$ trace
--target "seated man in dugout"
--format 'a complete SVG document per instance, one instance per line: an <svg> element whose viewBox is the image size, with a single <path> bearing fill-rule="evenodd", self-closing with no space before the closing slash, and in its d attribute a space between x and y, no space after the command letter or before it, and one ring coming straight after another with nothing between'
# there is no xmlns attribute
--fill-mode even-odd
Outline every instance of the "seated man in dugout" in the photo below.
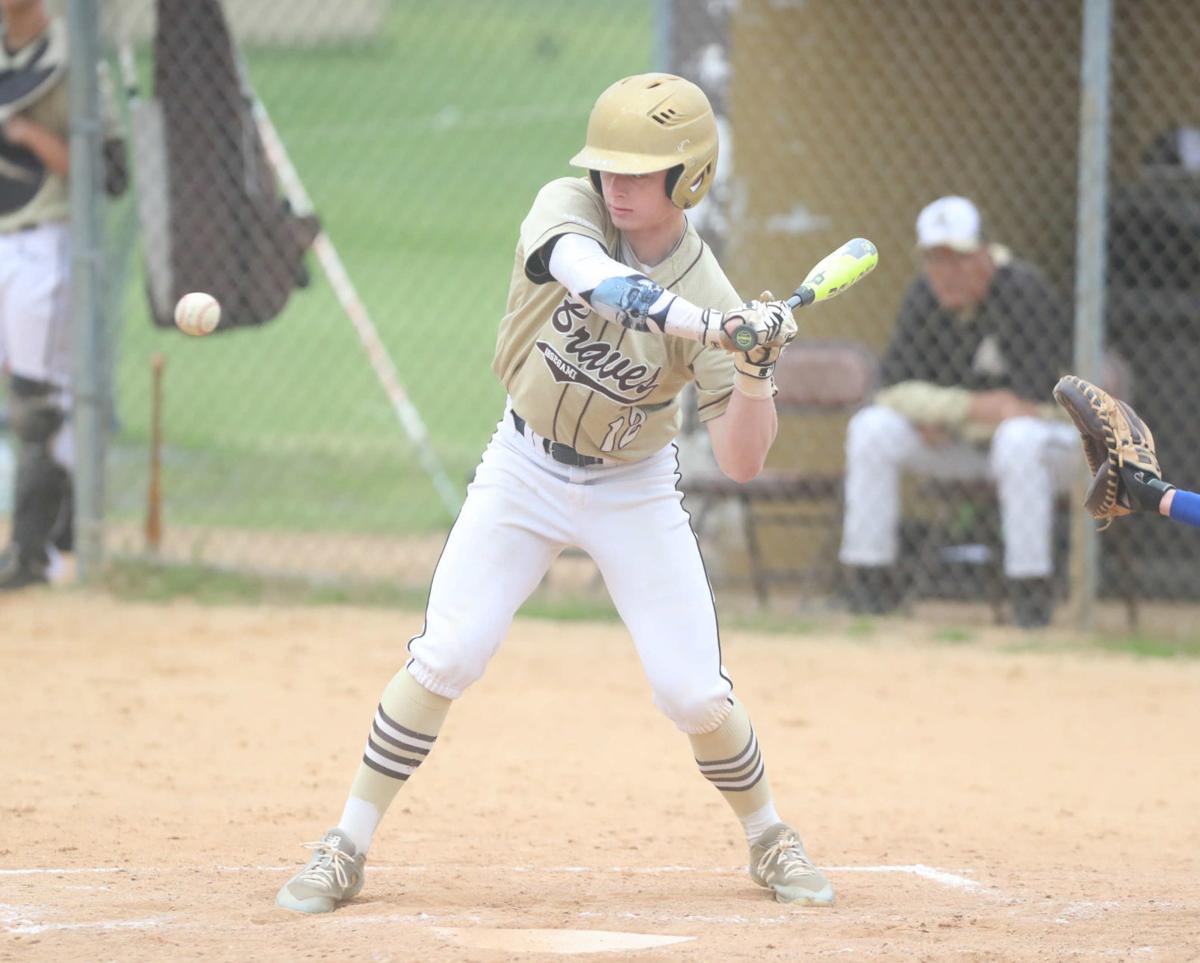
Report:
<svg viewBox="0 0 1200 963"><path fill-rule="evenodd" d="M915 223L921 271L905 292L892 339L882 360L881 391L849 422L846 446L845 509L840 559L845 567L847 602L854 612L883 613L901 604L903 592L896 572L902 472L949 480L991 480L996 485L1003 533L1004 565L1014 621L1026 629L1049 623L1053 607L1053 505L1056 493L1068 487L1078 447L1073 428L1060 418L1051 393L1059 374L1069 365L1072 340L1071 322L1059 297L1038 269L985 238L978 208L967 198L947 195L924 207Z"/></svg>

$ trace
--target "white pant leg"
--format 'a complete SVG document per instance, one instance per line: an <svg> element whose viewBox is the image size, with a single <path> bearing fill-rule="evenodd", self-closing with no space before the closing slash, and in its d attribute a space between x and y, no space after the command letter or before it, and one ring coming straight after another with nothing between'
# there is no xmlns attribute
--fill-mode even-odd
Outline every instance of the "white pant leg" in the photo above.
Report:
<svg viewBox="0 0 1200 963"><path fill-rule="evenodd" d="M895 563L898 552L901 477L904 471L938 478L968 480L988 477L988 462L984 453L966 444L929 446L910 422L892 409L879 405L873 405L862 409L851 418L847 429L845 495L842 543L839 558L844 565L879 566Z"/></svg>
<svg viewBox="0 0 1200 963"><path fill-rule="evenodd" d="M1053 507L1056 494L1068 489L1078 447L1078 436L1073 427L1068 424L1024 417L1010 419L1000 424L993 437L989 461L997 485L1005 547L1004 572L1009 578L1044 578L1053 572Z"/></svg>
<svg viewBox="0 0 1200 963"><path fill-rule="evenodd" d="M630 632L652 690L655 705L683 731L692 735L717 729L730 710L731 683L722 666L716 614L712 594L698 544L678 490L676 457L673 445L632 469L596 470L614 476L582 487L580 545L596 562L622 620Z"/></svg>
<svg viewBox="0 0 1200 963"><path fill-rule="evenodd" d="M52 383L63 390L63 408L71 407L68 390L71 380L69 292L70 260L68 227L65 223L51 222L29 230L0 235L0 260L6 265L0 275L0 323L4 358L11 373L33 380Z"/></svg>
<svg viewBox="0 0 1200 963"><path fill-rule="evenodd" d="M502 422L485 452L462 509L451 531L433 575L423 632L409 641L409 671L427 690L454 699L479 678L510 627L515 612L530 595L570 537L564 526L570 517L564 482L546 473L518 448L519 439L509 421Z"/></svg>

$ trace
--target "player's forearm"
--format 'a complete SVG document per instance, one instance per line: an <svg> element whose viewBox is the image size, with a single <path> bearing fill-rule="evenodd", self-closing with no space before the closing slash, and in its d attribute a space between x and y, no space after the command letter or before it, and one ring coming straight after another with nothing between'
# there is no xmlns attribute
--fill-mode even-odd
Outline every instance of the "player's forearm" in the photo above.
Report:
<svg viewBox="0 0 1200 963"><path fill-rule="evenodd" d="M1194 492L1177 489L1172 489L1165 493L1159 507L1160 513L1175 521L1179 521L1192 526L1200 527L1200 495Z"/></svg>
<svg viewBox="0 0 1200 963"><path fill-rule="evenodd" d="M10 119L6 127L6 137L12 143L24 147L36 155L52 174L65 178L69 173L69 146L67 141L39 123L21 115Z"/></svg>
<svg viewBox="0 0 1200 963"><path fill-rule="evenodd" d="M720 313L703 308L673 294L643 275L611 258L595 239L577 234L564 234L556 241L547 266L552 277L575 295L585 301L596 314L608 321L644 330L653 330L705 344L705 334L718 324ZM631 323L631 319L642 320L641 324Z"/></svg>
<svg viewBox="0 0 1200 963"><path fill-rule="evenodd" d="M732 480L741 483L748 482L760 473L777 434L778 424L774 401L769 398L753 398L734 390L725 413L707 423L714 456L721 471Z"/></svg>

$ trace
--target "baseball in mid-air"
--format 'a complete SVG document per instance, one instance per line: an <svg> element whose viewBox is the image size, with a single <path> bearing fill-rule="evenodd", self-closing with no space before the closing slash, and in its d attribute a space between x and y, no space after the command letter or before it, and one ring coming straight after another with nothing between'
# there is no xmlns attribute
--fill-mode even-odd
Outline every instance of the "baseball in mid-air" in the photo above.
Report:
<svg viewBox="0 0 1200 963"><path fill-rule="evenodd" d="M218 325L221 313L220 303L211 295L203 292L193 292L185 295L179 300L175 308L174 319L178 328L189 335L200 336L212 333Z"/></svg>

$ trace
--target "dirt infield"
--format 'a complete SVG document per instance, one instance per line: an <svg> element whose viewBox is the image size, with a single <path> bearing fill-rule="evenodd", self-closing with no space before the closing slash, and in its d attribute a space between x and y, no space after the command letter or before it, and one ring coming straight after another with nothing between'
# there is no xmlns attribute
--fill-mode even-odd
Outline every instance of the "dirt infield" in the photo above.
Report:
<svg viewBox="0 0 1200 963"><path fill-rule="evenodd" d="M696 960L1193 960L1200 957L1200 663L1007 650L1001 633L961 647L924 642L908 624L886 625L869 640L832 629L827 637L725 634L725 660L756 722L777 798L839 890L837 906L821 910L780 906L749 881L737 824L691 762L686 741L655 709L621 626L518 622L486 678L454 708L434 754L398 799L375 844L363 896L330 917L300 918L273 907L274 891L307 855L298 847L335 821L377 698L420 616L392 611L132 605L60 589L0 599L0 731L0 960L546 960L593 949L597 959ZM636 950L635 935L660 938L657 946Z"/></svg>

